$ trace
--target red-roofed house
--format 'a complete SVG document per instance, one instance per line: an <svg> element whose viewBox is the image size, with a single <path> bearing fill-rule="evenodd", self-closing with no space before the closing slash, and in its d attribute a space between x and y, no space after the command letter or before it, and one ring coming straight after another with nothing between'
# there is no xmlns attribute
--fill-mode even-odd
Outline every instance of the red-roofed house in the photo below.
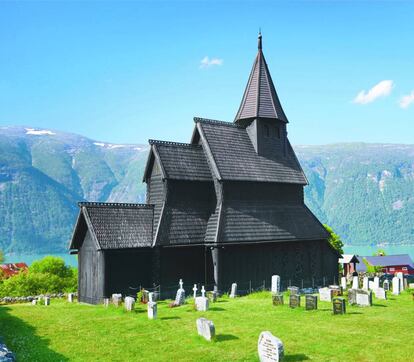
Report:
<svg viewBox="0 0 414 362"><path fill-rule="evenodd" d="M0 265L0 269L1 269L5 277L10 277L20 272L21 271L26 271L28 268L27 264L23 263L7 263L9 264L4 264Z"/></svg>

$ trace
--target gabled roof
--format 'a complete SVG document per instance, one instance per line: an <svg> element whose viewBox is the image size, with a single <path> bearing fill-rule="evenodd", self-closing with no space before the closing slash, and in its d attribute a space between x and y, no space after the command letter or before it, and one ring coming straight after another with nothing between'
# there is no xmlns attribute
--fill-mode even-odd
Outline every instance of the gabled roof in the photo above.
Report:
<svg viewBox="0 0 414 362"><path fill-rule="evenodd" d="M284 122L288 122L287 118L282 108L265 59L262 50L262 37L259 33L258 44L258 52L254 62L246 88L238 111L235 118L235 122L245 119L264 118L277 119Z"/></svg>
<svg viewBox="0 0 414 362"><path fill-rule="evenodd" d="M198 132L199 132L204 146L210 156L210 161L213 165L213 169L217 169L216 176L219 180L249 181L268 182L307 184L307 180L290 144L288 144L286 157L276 151L272 156L264 156L257 154L245 127L232 123L198 118L194 118ZM196 137L194 134L192 142L196 142Z"/></svg>
<svg viewBox="0 0 414 362"><path fill-rule="evenodd" d="M162 141L152 140L148 140L151 146L151 150L148 159L144 175L144 180L147 180L150 175L152 163L156 158L160 163L161 169L164 179L190 180L199 181L212 181L212 177L201 145Z"/></svg>
<svg viewBox="0 0 414 362"><path fill-rule="evenodd" d="M338 259L338 262L344 264L355 263L359 263L359 261L356 255L350 254L345 254L342 256L343 257Z"/></svg>
<svg viewBox="0 0 414 362"><path fill-rule="evenodd" d="M402 254L401 255L397 255L375 256L361 256L357 258L360 260L360 266L362 264L365 266L362 259L366 259L369 264L373 266L384 266L382 267L395 266L406 265L414 269L414 264L412 258L407 254ZM359 270L359 268L356 269Z"/></svg>
<svg viewBox="0 0 414 362"><path fill-rule="evenodd" d="M98 203L86 202L79 203L80 209L78 218L70 245L70 249L78 249L81 245L88 229L90 232L98 250L135 248L144 247L152 247L153 205L141 204Z"/></svg>

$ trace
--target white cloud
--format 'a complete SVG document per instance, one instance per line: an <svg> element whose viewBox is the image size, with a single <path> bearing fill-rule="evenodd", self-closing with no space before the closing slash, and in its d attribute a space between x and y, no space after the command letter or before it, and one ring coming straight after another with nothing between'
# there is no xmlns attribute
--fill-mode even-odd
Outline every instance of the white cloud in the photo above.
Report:
<svg viewBox="0 0 414 362"><path fill-rule="evenodd" d="M32 128L26 128L26 134L35 135L55 135L55 133L49 130L36 130Z"/></svg>
<svg viewBox="0 0 414 362"><path fill-rule="evenodd" d="M391 80L383 80L371 88L370 90L366 91L364 90L359 92L358 94L353 101L354 103L361 104L366 104L372 102L376 99L380 97L387 96L390 94L393 87L393 81Z"/></svg>
<svg viewBox="0 0 414 362"><path fill-rule="evenodd" d="M223 63L223 59L217 58L211 58L211 59L207 56L206 56L201 60L200 64L200 68L208 68L212 66L221 66Z"/></svg>
<svg viewBox="0 0 414 362"><path fill-rule="evenodd" d="M404 109L409 107L411 103L414 103L414 89L411 93L402 97L399 102L399 106Z"/></svg>

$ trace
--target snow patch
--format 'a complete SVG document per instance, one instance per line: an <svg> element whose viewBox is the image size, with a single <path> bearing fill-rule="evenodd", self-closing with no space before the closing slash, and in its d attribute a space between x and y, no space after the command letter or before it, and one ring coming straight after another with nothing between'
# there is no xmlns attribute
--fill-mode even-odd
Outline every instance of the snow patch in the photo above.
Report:
<svg viewBox="0 0 414 362"><path fill-rule="evenodd" d="M54 135L57 134L49 130L37 130L33 128L25 128L26 132L26 134L35 135Z"/></svg>
<svg viewBox="0 0 414 362"><path fill-rule="evenodd" d="M395 210L399 210L403 208L404 206L404 202L402 200L399 200L395 201L392 205L392 209Z"/></svg>
<svg viewBox="0 0 414 362"><path fill-rule="evenodd" d="M101 147L105 147L105 143L99 142L94 142L93 144Z"/></svg>

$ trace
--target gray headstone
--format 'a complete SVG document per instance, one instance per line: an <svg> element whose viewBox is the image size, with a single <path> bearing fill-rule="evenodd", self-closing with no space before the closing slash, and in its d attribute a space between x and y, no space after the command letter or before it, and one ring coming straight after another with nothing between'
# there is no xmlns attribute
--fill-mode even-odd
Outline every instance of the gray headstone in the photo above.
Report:
<svg viewBox="0 0 414 362"><path fill-rule="evenodd" d="M176 296L174 304L178 306L180 306L184 304L185 302L185 290L180 288L180 289L177 290Z"/></svg>
<svg viewBox="0 0 414 362"><path fill-rule="evenodd" d="M369 289L369 281L368 277L363 277L363 284L362 289L367 290Z"/></svg>
<svg viewBox="0 0 414 362"><path fill-rule="evenodd" d="M332 307L333 305L333 313L334 315L339 314L345 314L346 312L346 308L345 299L336 297L337 298L333 298Z"/></svg>
<svg viewBox="0 0 414 362"><path fill-rule="evenodd" d="M291 308L295 308L300 307L300 295L296 294L291 294L289 297L289 307Z"/></svg>
<svg viewBox="0 0 414 362"><path fill-rule="evenodd" d="M157 303L155 302L148 302L147 304L147 308L148 318L151 319L157 319Z"/></svg>
<svg viewBox="0 0 414 362"><path fill-rule="evenodd" d="M348 289L348 302L351 306L352 305L356 304L356 299L357 289Z"/></svg>
<svg viewBox="0 0 414 362"><path fill-rule="evenodd" d="M124 300L124 304L126 311L130 311L134 310L135 300L133 297L126 296Z"/></svg>
<svg viewBox="0 0 414 362"><path fill-rule="evenodd" d="M213 322L212 321L205 318L198 318L196 322L198 334L203 337L207 340L209 341L215 338L215 327Z"/></svg>
<svg viewBox="0 0 414 362"><path fill-rule="evenodd" d="M232 283L231 289L230 298L235 298L237 295L237 283Z"/></svg>
<svg viewBox="0 0 414 362"><path fill-rule="evenodd" d="M332 300L332 294L333 294L331 289L326 287L324 288L320 288L319 291L319 295L320 301L331 302Z"/></svg>
<svg viewBox="0 0 414 362"><path fill-rule="evenodd" d="M204 312L208 310L209 308L209 301L207 297L206 297L200 296L202 297L196 297L195 302L197 312L198 311L204 311Z"/></svg>
<svg viewBox="0 0 414 362"><path fill-rule="evenodd" d="M118 293L114 293L113 295L112 293L112 303L116 306L118 307L121 303L122 301L122 294Z"/></svg>
<svg viewBox="0 0 414 362"><path fill-rule="evenodd" d="M353 279L352 285L352 289L359 289L359 283L358 276L354 276Z"/></svg>
<svg viewBox="0 0 414 362"><path fill-rule="evenodd" d="M45 306L49 306L50 304L50 297L46 296L44 298L44 304Z"/></svg>
<svg viewBox="0 0 414 362"><path fill-rule="evenodd" d="M390 283L388 279L386 279L385 281L384 279L383 286L383 287L385 291L389 291L390 289Z"/></svg>
<svg viewBox="0 0 414 362"><path fill-rule="evenodd" d="M295 286L290 286L289 288L288 286L288 290L290 294L290 295L294 295L299 294L299 288Z"/></svg>
<svg viewBox="0 0 414 362"><path fill-rule="evenodd" d="M73 303L74 297L74 293L68 293L68 301L69 303Z"/></svg>
<svg viewBox="0 0 414 362"><path fill-rule="evenodd" d="M109 306L110 300L109 298L104 298L103 301L104 306L107 307Z"/></svg>
<svg viewBox="0 0 414 362"><path fill-rule="evenodd" d="M401 292L401 283L399 278L395 277L393 278L392 279L392 294L397 295L399 295Z"/></svg>
<svg viewBox="0 0 414 362"><path fill-rule="evenodd" d="M372 292L370 291L361 290L357 290L356 299L356 303L358 306L367 307L372 305Z"/></svg>
<svg viewBox="0 0 414 362"><path fill-rule="evenodd" d="M374 289L375 297L378 299L385 300L387 299L386 294L386 292L384 288L376 288L378 289Z"/></svg>
<svg viewBox="0 0 414 362"><path fill-rule="evenodd" d="M380 281L379 277L375 276L377 277L374 277L374 282L373 280L374 285L373 286L373 290L378 289L380 286Z"/></svg>
<svg viewBox="0 0 414 362"><path fill-rule="evenodd" d="M276 294L280 293L280 276L278 275L273 275L271 279L271 293Z"/></svg>
<svg viewBox="0 0 414 362"><path fill-rule="evenodd" d="M342 277L341 280L341 286L344 292L347 288L347 282L346 277Z"/></svg>
<svg viewBox="0 0 414 362"><path fill-rule="evenodd" d="M306 295L305 298L305 309L308 310L316 310L317 308L317 304L318 300L317 296L313 295Z"/></svg>
<svg viewBox="0 0 414 362"><path fill-rule="evenodd" d="M272 302L274 306L283 305L284 303L283 294L279 293L277 294L273 294L272 297Z"/></svg>
<svg viewBox="0 0 414 362"><path fill-rule="evenodd" d="M278 362L283 360L284 354L284 347L282 341L278 338L272 335L272 333L268 331L265 331L260 334L258 341L258 353L260 362Z"/></svg>

